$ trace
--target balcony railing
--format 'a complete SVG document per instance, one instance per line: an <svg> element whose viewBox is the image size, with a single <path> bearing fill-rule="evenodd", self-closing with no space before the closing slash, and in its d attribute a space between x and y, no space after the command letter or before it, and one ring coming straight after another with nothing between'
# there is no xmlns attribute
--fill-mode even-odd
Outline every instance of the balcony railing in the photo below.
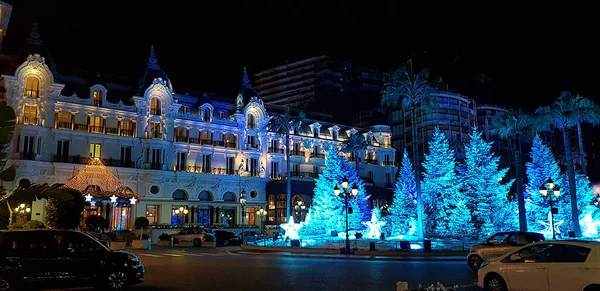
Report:
<svg viewBox="0 0 600 291"><path fill-rule="evenodd" d="M270 178L271 179L275 180L279 180L282 179L282 176L276 173L271 173Z"/></svg>
<svg viewBox="0 0 600 291"><path fill-rule="evenodd" d="M309 172L291 172L291 177L294 178L318 178L318 174L317 173Z"/></svg>
<svg viewBox="0 0 600 291"><path fill-rule="evenodd" d="M189 141L188 137L184 136L176 136L175 140L178 142L189 142Z"/></svg>
<svg viewBox="0 0 600 291"><path fill-rule="evenodd" d="M367 164L373 164L377 165L378 164L378 160L374 159L366 159L365 162Z"/></svg>
<svg viewBox="0 0 600 291"><path fill-rule="evenodd" d="M22 152L21 155L20 154L22 160L35 160L37 155L35 153L31 152Z"/></svg>
<svg viewBox="0 0 600 291"><path fill-rule="evenodd" d="M202 139L201 142L202 145L213 145L213 141L211 140L206 139Z"/></svg>
<svg viewBox="0 0 600 291"><path fill-rule="evenodd" d="M56 162L68 163L83 164L87 164L89 161L89 157L75 156L68 156L56 155L53 157L53 161Z"/></svg>
<svg viewBox="0 0 600 291"><path fill-rule="evenodd" d="M217 140L213 141L213 144L214 146L223 147L225 146L225 142L223 141L215 141Z"/></svg>
<svg viewBox="0 0 600 291"><path fill-rule="evenodd" d="M275 153L282 154L284 153L284 149L276 148L268 148L268 153Z"/></svg>
<svg viewBox="0 0 600 291"><path fill-rule="evenodd" d="M161 115L161 110L156 108L154 108L150 110L150 114L155 115Z"/></svg>
<svg viewBox="0 0 600 291"><path fill-rule="evenodd" d="M157 139L162 139L162 133L158 132L150 132L150 138Z"/></svg>
<svg viewBox="0 0 600 291"><path fill-rule="evenodd" d="M109 134L116 135L118 134L118 130L117 128L107 127L106 129L106 133Z"/></svg>
<svg viewBox="0 0 600 291"><path fill-rule="evenodd" d="M188 137L188 143L194 144L198 144L200 143L200 139L198 138L194 138L190 137L189 139Z"/></svg>
<svg viewBox="0 0 600 291"><path fill-rule="evenodd" d="M63 129L71 129L71 122L58 122L57 127Z"/></svg>
<svg viewBox="0 0 600 291"><path fill-rule="evenodd" d="M190 172L201 173L210 174L231 175L238 175L238 171L233 169L219 168L209 168L205 169L204 167L200 166L188 166L187 171Z"/></svg>
<svg viewBox="0 0 600 291"><path fill-rule="evenodd" d="M237 143L231 142L225 142L225 147L228 148L237 148Z"/></svg>
<svg viewBox="0 0 600 291"><path fill-rule="evenodd" d="M132 137L134 136L134 132L133 130L121 129L120 134L120 136L127 136Z"/></svg>
<svg viewBox="0 0 600 291"><path fill-rule="evenodd" d="M325 154L321 153L311 153L310 158L318 158L323 159L325 158Z"/></svg>
<svg viewBox="0 0 600 291"><path fill-rule="evenodd" d="M37 125L38 119L37 117L23 117L23 124L30 125Z"/></svg>
<svg viewBox="0 0 600 291"><path fill-rule="evenodd" d="M90 130L90 132L98 133L102 133L102 126L95 126L91 125L93 126L89 126Z"/></svg>
<svg viewBox="0 0 600 291"><path fill-rule="evenodd" d="M130 168L135 168L135 162L131 161L113 159L109 158L110 159L103 159L103 162L105 166L123 167Z"/></svg>
<svg viewBox="0 0 600 291"><path fill-rule="evenodd" d="M393 166L396 164L392 161L384 161L383 164L385 166Z"/></svg>
<svg viewBox="0 0 600 291"><path fill-rule="evenodd" d="M305 156L305 155L304 151L292 151L291 154L291 156Z"/></svg>
<svg viewBox="0 0 600 291"><path fill-rule="evenodd" d="M75 123L74 125L74 129L78 131L88 131L88 125L86 124L79 124Z"/></svg>
<svg viewBox="0 0 600 291"><path fill-rule="evenodd" d="M258 145L256 144L245 144L245 149L248 150L258 150Z"/></svg>

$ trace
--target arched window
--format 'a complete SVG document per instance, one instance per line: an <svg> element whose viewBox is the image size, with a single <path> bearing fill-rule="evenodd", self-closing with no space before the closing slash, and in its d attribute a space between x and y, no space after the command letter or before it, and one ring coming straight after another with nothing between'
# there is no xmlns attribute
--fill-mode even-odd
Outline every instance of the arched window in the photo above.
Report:
<svg viewBox="0 0 600 291"><path fill-rule="evenodd" d="M103 96L102 93L104 93L100 90L94 90L93 95L93 105L97 107L101 107L102 105L102 100Z"/></svg>
<svg viewBox="0 0 600 291"><path fill-rule="evenodd" d="M188 200L188 194L183 190L179 189L174 192L172 196L173 200Z"/></svg>
<svg viewBox="0 0 600 291"><path fill-rule="evenodd" d="M151 101L151 114L154 115L161 115L161 103L160 99L156 98L152 98Z"/></svg>
<svg viewBox="0 0 600 291"><path fill-rule="evenodd" d="M227 192L223 194L223 200L226 201L234 201L234 203L237 199L236 200L236 195L232 192Z"/></svg>
<svg viewBox="0 0 600 291"><path fill-rule="evenodd" d="M287 222L286 212L287 204L287 195L285 194L278 194L276 199L277 219L277 223L279 224Z"/></svg>
<svg viewBox="0 0 600 291"><path fill-rule="evenodd" d="M39 96L39 79L38 79L34 77L28 77L26 80L25 92L25 96L27 97L38 98Z"/></svg>
<svg viewBox="0 0 600 291"><path fill-rule="evenodd" d="M256 129L256 119L254 115L253 114L249 114L248 117L248 126L247 124L248 129Z"/></svg>
<svg viewBox="0 0 600 291"><path fill-rule="evenodd" d="M271 223L276 223L276 211L275 196L274 194L270 194L268 197L267 214L267 218L270 224Z"/></svg>
<svg viewBox="0 0 600 291"><path fill-rule="evenodd" d="M203 111L203 121L206 122L211 122L211 118L210 109L208 108L204 108Z"/></svg>
<svg viewBox="0 0 600 291"><path fill-rule="evenodd" d="M213 195L208 191L201 191L199 194L198 199L201 201L213 201Z"/></svg>

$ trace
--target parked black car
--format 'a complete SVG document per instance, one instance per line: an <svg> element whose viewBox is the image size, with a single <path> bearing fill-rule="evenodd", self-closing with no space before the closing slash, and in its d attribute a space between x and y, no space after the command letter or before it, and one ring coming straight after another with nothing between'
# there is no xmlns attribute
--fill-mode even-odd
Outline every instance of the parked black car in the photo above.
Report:
<svg viewBox="0 0 600 291"><path fill-rule="evenodd" d="M234 245L239 245L240 241L237 234L234 232L226 230L213 230L214 234L216 238L216 244L219 245L225 246Z"/></svg>
<svg viewBox="0 0 600 291"><path fill-rule="evenodd" d="M79 232L66 230L45 230L28 230L0 231L0 290L8 290L23 289L28 290L41 288L46 289L78 287L100 287L115 290L120 290L127 286L143 282L144 278L144 267L139 257L127 252L112 251L96 239L87 234Z"/></svg>

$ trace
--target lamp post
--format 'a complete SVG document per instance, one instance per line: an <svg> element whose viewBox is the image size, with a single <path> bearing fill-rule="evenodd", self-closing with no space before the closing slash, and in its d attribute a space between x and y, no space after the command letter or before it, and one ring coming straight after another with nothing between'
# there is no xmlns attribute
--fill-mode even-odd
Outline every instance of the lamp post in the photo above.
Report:
<svg viewBox="0 0 600 291"><path fill-rule="evenodd" d="M294 208L296 212L297 220L296 220L299 224L302 220L302 215L305 210L306 212L306 206L305 206L303 201L299 200L297 200L295 205Z"/></svg>
<svg viewBox="0 0 600 291"><path fill-rule="evenodd" d="M548 198L548 200L550 207L550 225L552 229L552 235L554 241L556 237L554 226L554 212L553 207L554 203L558 200L558 198L560 195L560 187L554 184L552 180L552 179L549 178L546 183L541 186L540 189L540 193L544 198ZM553 195L557 199L553 200Z"/></svg>
<svg viewBox="0 0 600 291"><path fill-rule="evenodd" d="M185 216L189 213L189 209L188 211L187 207L181 206L179 208L175 210L175 214L177 215L181 215L183 223L184 225L185 223Z"/></svg>
<svg viewBox="0 0 600 291"><path fill-rule="evenodd" d="M27 204L22 203L17 207L15 208L15 212L18 218L19 217L24 217L28 215L31 211L31 208L26 205ZM21 222L20 221L18 222L23 223L26 221Z"/></svg>
<svg viewBox="0 0 600 291"><path fill-rule="evenodd" d="M242 192L240 194L239 202L241 207L242 213L242 230L241 234L242 240L242 245L244 242L244 230L246 215L246 203L247 201L245 197L245 190L242 190Z"/></svg>
<svg viewBox="0 0 600 291"><path fill-rule="evenodd" d="M345 251L346 254L350 254L350 248L348 228L348 216L349 208L348 206L349 198L353 198L357 196L358 192L358 188L355 184L351 186L351 191L348 191L348 180L345 176L342 182L342 189L336 184L333 190L336 196L344 199L345 211L345 230L346 232Z"/></svg>
<svg viewBox="0 0 600 291"><path fill-rule="evenodd" d="M262 207L255 213L259 216L261 223L261 234L264 234L264 218L266 217L267 211L265 211Z"/></svg>

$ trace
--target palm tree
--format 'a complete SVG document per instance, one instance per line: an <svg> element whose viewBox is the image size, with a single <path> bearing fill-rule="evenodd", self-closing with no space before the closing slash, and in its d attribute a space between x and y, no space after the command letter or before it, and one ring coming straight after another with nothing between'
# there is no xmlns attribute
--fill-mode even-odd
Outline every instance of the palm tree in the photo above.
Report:
<svg viewBox="0 0 600 291"><path fill-rule="evenodd" d="M418 235L419 239L424 239L423 221L424 211L420 184L421 178L418 147L417 142L416 113L417 109L427 110L433 107L433 94L436 90L428 82L429 73L425 70L415 75L405 65L394 71L384 75L384 88L382 92L382 106L390 106L401 105L403 110L409 110L411 115L411 124L413 147L413 162L415 166L415 175L417 198L417 215Z"/></svg>
<svg viewBox="0 0 600 291"><path fill-rule="evenodd" d="M366 140L362 134L358 133L355 133L350 135L348 139L344 143L344 151L348 153L352 153L354 155L355 163L356 170L358 178L360 178L359 167L359 160L360 162L359 155L360 151L364 150L368 144Z"/></svg>
<svg viewBox="0 0 600 291"><path fill-rule="evenodd" d="M578 119L575 108L572 105L566 94L562 94L552 105L540 107L536 111L537 117L535 130L549 130L552 126L560 130L563 136L563 142L567 166L567 170L569 185L569 192L571 196L572 226L574 232L577 238L581 236L581 230L579 222L579 214L578 214L575 173L575 169L573 161L573 157L569 139L566 130L574 125Z"/></svg>
<svg viewBox="0 0 600 291"><path fill-rule="evenodd" d="M516 177L516 192L518 201L519 223L521 231L527 231L527 225L525 205L523 190L523 168L522 153L521 138L530 132L531 124L531 117L519 109L519 110L507 112L500 112L492 121L492 127L491 132L499 137L499 138L508 140L513 147Z"/></svg>
<svg viewBox="0 0 600 291"><path fill-rule="evenodd" d="M287 200L286 217L289 217L291 213L291 177L290 173L291 169L290 154L290 130L299 130L302 126L306 117L304 112L300 112L297 116L291 116L289 105L284 113L285 114L277 114L270 117L267 126L267 130L275 133L286 138L285 146L286 166L287 176L286 174L287 190Z"/></svg>
<svg viewBox="0 0 600 291"><path fill-rule="evenodd" d="M573 96L569 91L562 92L562 93L560 98L569 103L574 111L574 119L572 122L576 123L578 137L579 153L581 161L581 165L582 173L587 176L587 165L583 143L581 124L586 123L596 125L600 123L600 107L592 100L578 94Z"/></svg>

